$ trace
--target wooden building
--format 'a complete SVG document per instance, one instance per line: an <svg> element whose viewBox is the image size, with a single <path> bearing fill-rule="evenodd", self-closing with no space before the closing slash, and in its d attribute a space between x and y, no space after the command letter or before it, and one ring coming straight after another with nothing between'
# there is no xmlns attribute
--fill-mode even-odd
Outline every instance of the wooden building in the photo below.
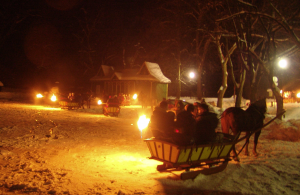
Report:
<svg viewBox="0 0 300 195"><path fill-rule="evenodd" d="M105 95L117 95L120 93L133 95L134 94L146 96L149 99L157 101L161 101L163 98L167 98L168 94L168 83L171 83L171 80L165 77L162 72L158 64L149 62L144 62L141 67L128 69L124 69L120 71L115 71L113 67L104 65L101 66L101 69L97 75L90 79L92 86L92 90L94 94L98 97L102 97Z"/></svg>

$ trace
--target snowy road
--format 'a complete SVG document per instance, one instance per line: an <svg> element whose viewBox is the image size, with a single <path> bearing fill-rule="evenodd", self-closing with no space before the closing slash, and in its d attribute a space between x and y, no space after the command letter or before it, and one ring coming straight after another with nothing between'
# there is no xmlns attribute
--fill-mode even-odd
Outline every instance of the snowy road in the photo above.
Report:
<svg viewBox="0 0 300 195"><path fill-rule="evenodd" d="M259 141L258 151L261 155L256 158L252 155L248 157L241 154L241 163L230 162L225 171L214 175L206 176L200 175L194 180L180 181L179 176L180 172L170 173L158 173L155 166L162 163L147 159L150 155L145 143L141 139L136 123L142 111L139 106L122 107L120 117L105 117L99 107L82 110L63 110L55 108L16 103L0 103L0 194L115 194L300 194L300 174L299 170L300 160L299 126L298 119L286 122L275 122L264 130ZM282 129L286 130L284 134L280 133Z"/></svg>

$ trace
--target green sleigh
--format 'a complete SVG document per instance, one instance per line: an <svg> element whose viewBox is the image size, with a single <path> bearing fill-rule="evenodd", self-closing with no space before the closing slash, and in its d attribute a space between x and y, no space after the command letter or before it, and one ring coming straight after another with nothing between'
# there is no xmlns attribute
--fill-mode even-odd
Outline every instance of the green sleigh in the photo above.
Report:
<svg viewBox="0 0 300 195"><path fill-rule="evenodd" d="M156 160L164 163L162 165L158 165L157 168L158 171L164 171L185 170L185 172L182 172L180 176L182 180L189 179L193 179L200 174L208 175L220 172L224 170L227 166L229 161L231 161L230 153L234 145L248 137L246 136L239 138L240 133L235 136L218 132L220 139L214 142L197 145L180 146L170 142L157 139L153 138L145 139L147 145L151 155L150 159ZM269 121L260 128L252 132L249 137L256 132L260 130L271 123L277 118L283 115L285 111L284 111Z"/></svg>
<svg viewBox="0 0 300 195"><path fill-rule="evenodd" d="M144 140L147 145L151 155L150 159L152 159L163 162L163 165L158 165L157 168L158 171L171 170L180 170L185 169L186 171L181 174L181 179L191 179L195 178L199 173L207 175L220 172L224 170L230 160L230 152L232 148L235 143L235 139L231 140L200 145L181 146L171 143L153 138L149 138ZM200 170L196 170L190 171L194 168L201 168Z"/></svg>

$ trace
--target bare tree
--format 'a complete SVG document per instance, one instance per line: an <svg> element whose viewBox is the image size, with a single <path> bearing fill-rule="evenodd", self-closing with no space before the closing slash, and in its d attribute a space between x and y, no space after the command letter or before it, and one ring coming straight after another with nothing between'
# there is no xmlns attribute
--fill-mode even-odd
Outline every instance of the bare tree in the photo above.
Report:
<svg viewBox="0 0 300 195"><path fill-rule="evenodd" d="M235 30L234 32L236 39L236 43L238 47L239 54L243 62L245 70L250 73L251 83L251 101L255 100L259 80L263 73L268 79L270 83L270 88L272 89L277 101L277 112L281 112L283 108L282 99L278 87L276 87L273 81L273 71L276 62L279 56L290 55L297 50L295 46L299 46L299 40L288 21L293 18L299 13L298 2L292 0L291 4L294 8L287 12L285 10L286 17L283 16L278 9L281 2L260 1L263 2L258 4L257 0L252 2L252 3L240 0L234 0L227 4L230 15L216 21L221 22L232 21ZM235 10L231 10L230 7L235 7ZM238 106L239 102L235 105ZM274 5L275 2L277 6ZM290 47L286 46L291 45Z"/></svg>
<svg viewBox="0 0 300 195"><path fill-rule="evenodd" d="M78 50L82 73L80 74L84 77L90 78L91 76L95 76L95 73L99 72L102 64L107 64L116 58L118 55L121 60L121 50L116 49L117 42L122 38L115 36L117 29L111 27L107 27L107 18L111 17L105 8L106 5L99 6L101 10L88 6L93 6L93 4L89 5L87 2L87 7L81 7L81 14L76 17L78 24L78 30L72 34L78 39L79 50Z"/></svg>
<svg viewBox="0 0 300 195"><path fill-rule="evenodd" d="M191 41L188 41L189 37L187 37L188 31L187 25L187 21L185 17L185 10L181 9L183 5L181 0L175 1L169 1L163 2L159 5L157 10L160 17L158 21L158 27L160 34L161 46L165 53L169 53L173 58L173 60L177 63L171 67L176 70L176 82L177 86L176 91L176 98L179 99L181 95L181 87L182 79L181 79L183 67L183 58L185 59L189 55L190 45Z"/></svg>
<svg viewBox="0 0 300 195"><path fill-rule="evenodd" d="M224 55L221 47L220 38L221 40L221 35L219 34L214 37L214 41L217 46L219 59L220 59L222 70L222 83L220 89L219 87L218 96L217 106L221 108L222 108L223 98L228 85L227 82L228 75L227 70L227 64L229 60L231 55L236 48L236 44L233 44L230 49L227 53L225 57ZM228 47L228 45L225 46Z"/></svg>
<svg viewBox="0 0 300 195"><path fill-rule="evenodd" d="M94 56L97 55L97 50L96 46L97 42L94 40L99 40L99 39L95 37L100 32L101 26L102 12L100 11L98 12L96 16L95 16L91 13L88 12L85 8L81 8L82 14L83 12L83 17L78 17L78 22L81 28L81 31L73 35L78 39L80 45L80 49L79 52L81 61L85 68L84 74L85 74L89 71L93 71L95 68Z"/></svg>

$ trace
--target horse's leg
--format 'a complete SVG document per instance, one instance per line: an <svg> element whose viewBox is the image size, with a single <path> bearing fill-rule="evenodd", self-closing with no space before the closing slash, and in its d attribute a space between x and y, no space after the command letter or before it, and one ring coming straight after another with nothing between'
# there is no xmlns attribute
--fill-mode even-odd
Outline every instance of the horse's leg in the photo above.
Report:
<svg viewBox="0 0 300 195"><path fill-rule="evenodd" d="M237 153L235 148L235 144L234 146L233 144L232 151L234 155L233 157L234 161L238 161L239 162L240 161Z"/></svg>
<svg viewBox="0 0 300 195"><path fill-rule="evenodd" d="M256 149L258 143L258 139L261 133L261 130L255 133L254 141L254 145L253 152L254 156L258 156L258 152L257 154Z"/></svg>
<svg viewBox="0 0 300 195"><path fill-rule="evenodd" d="M239 162L240 161L238 155L236 151L235 145L233 145L232 149L233 155L234 153L233 160ZM235 127L230 128L232 129L232 132L235 137L237 135L237 131Z"/></svg>
<svg viewBox="0 0 300 195"><path fill-rule="evenodd" d="M230 130L231 128L233 135L235 135L236 137L237 133L235 126L233 126L233 122L227 118L229 118L229 116L225 113L224 112L221 118L221 128L223 133L230 134L229 132L229 128ZM235 161L239 161L238 155L235 148L235 145L233 145L232 149L233 155L234 162Z"/></svg>
<svg viewBox="0 0 300 195"><path fill-rule="evenodd" d="M246 134L247 140L246 138L245 149L245 155L248 156L249 156L248 146L249 144L249 139L248 135L251 133L247 131Z"/></svg>

